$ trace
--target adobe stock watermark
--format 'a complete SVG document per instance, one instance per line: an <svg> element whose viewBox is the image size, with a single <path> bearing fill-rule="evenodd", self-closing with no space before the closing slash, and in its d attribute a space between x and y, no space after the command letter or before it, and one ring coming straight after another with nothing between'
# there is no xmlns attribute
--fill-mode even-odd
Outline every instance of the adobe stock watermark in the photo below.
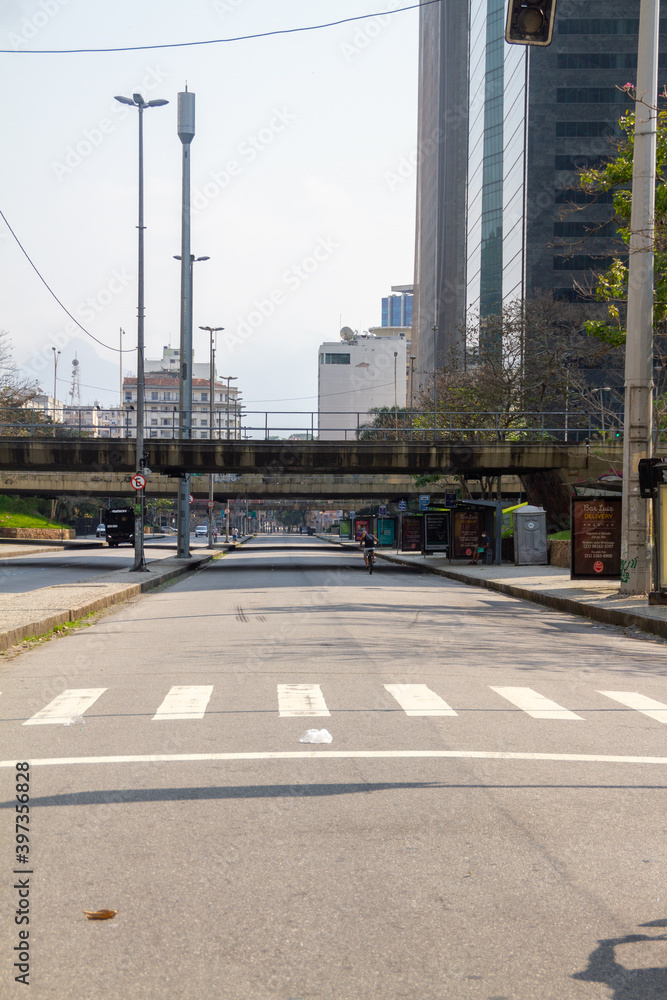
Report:
<svg viewBox="0 0 667 1000"><path fill-rule="evenodd" d="M282 273L280 282L263 298L254 300L252 309L237 324L235 330L223 334L225 346L231 351L237 346L241 345L253 335L288 299L290 294L294 294L330 259L341 246L330 236L320 238L309 254Z"/></svg>
<svg viewBox="0 0 667 1000"><path fill-rule="evenodd" d="M192 215L198 215L230 185L233 179L237 177L291 125L298 117L284 108L274 108L267 124L257 131L245 137L238 145L235 156L226 162L222 168L209 174L209 179L200 187L195 187L191 197Z"/></svg>
<svg viewBox="0 0 667 1000"><path fill-rule="evenodd" d="M124 269L113 271L107 283L94 294L87 297L72 309L72 315L83 324L91 323L120 295L134 282L135 278ZM35 351L31 359L23 366L30 369L38 375L53 364L53 347L60 351L83 332L71 319L65 324L64 328L51 337L40 351Z"/></svg>
<svg viewBox="0 0 667 1000"><path fill-rule="evenodd" d="M26 48L32 43L41 30L49 24L57 15L63 7L69 4L70 0L40 0L32 16L23 16L19 32L8 32L7 37L10 47L16 51Z"/></svg>
<svg viewBox="0 0 667 1000"><path fill-rule="evenodd" d="M346 62L351 63L355 57L364 52L373 41L379 37L392 21L392 13L378 15L367 20L356 28L351 42L340 42L339 48ZM391 0L388 5L390 11L405 5L402 0Z"/></svg>
<svg viewBox="0 0 667 1000"><path fill-rule="evenodd" d="M213 0L213 8L220 19L224 19L230 14L235 13L247 0Z"/></svg>
<svg viewBox="0 0 667 1000"><path fill-rule="evenodd" d="M124 120L132 110L128 105L115 102L112 106L110 115L102 117L90 128L85 128L80 137L66 147L60 159L51 161L51 168L57 180L61 182L91 156L93 152L101 146L107 136L115 133L118 122ZM169 75L157 66L147 69L138 86L132 92L149 93L161 86Z"/></svg>

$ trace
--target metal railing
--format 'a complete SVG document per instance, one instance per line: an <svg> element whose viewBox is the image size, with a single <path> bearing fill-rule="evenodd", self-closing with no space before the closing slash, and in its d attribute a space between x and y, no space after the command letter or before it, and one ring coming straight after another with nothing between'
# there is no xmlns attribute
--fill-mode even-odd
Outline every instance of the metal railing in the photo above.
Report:
<svg viewBox="0 0 667 1000"><path fill-rule="evenodd" d="M623 414L553 411L499 412L437 411L437 424L432 411L401 411L372 415L359 411L243 411L227 417L226 411L216 411L213 429L209 425L208 411L203 405L201 411L193 410L190 440L197 441L281 440L306 441L480 443L532 443L536 442L573 443L588 441L623 441ZM55 411L14 407L0 407L0 437L79 438L135 439L134 409L103 410L98 407L80 407L63 421L60 407ZM156 417L148 407L145 416L145 440L180 440L181 411L169 406L168 416L163 409Z"/></svg>

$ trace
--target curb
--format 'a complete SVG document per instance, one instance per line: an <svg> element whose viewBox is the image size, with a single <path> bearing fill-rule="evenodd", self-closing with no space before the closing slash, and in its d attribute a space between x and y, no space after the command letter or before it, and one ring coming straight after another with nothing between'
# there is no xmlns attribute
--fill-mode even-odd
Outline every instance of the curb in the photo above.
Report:
<svg viewBox="0 0 667 1000"><path fill-rule="evenodd" d="M0 631L0 651L5 650L27 639L42 635L61 625L76 621L90 614L140 595L193 572L212 561L215 556L206 554L193 562L172 568L161 573L151 572L150 578L132 584L120 585L118 590L73 606L66 610L57 612L16 627Z"/></svg>

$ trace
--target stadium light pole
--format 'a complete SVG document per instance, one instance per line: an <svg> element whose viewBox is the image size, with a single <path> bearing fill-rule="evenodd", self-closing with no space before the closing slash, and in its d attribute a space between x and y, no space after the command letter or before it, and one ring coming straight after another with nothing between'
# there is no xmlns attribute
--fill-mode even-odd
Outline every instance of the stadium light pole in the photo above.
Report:
<svg viewBox="0 0 667 1000"><path fill-rule="evenodd" d="M136 107L138 111L139 139L138 206L138 296L137 319L137 418L136 441L136 473L144 474L146 463L144 453L145 389L144 358L144 200L143 189L143 113L146 108L164 106L170 102L163 99L156 99L146 102L141 94L136 93L130 98L116 95L116 100L123 104ZM138 490L139 513L135 519L135 553L132 571L147 572L144 549L145 488Z"/></svg>

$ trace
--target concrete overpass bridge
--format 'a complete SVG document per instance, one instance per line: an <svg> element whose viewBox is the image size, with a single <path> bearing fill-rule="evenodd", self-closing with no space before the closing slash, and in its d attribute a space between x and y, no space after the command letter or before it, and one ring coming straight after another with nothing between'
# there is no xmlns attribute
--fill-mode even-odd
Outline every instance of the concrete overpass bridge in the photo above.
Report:
<svg viewBox="0 0 667 1000"><path fill-rule="evenodd" d="M145 445L148 466L154 473L169 476L212 473L297 478L302 475L380 475L411 476L428 473L462 475L471 477L526 474L557 470L564 477L593 478L621 465L622 445L604 445L598 452L592 444L518 441L483 442L451 441L424 442L406 441L212 441L146 440ZM56 439L24 437L0 439L0 472L50 472L88 474L109 473L123 474L136 472L134 442L99 438Z"/></svg>

